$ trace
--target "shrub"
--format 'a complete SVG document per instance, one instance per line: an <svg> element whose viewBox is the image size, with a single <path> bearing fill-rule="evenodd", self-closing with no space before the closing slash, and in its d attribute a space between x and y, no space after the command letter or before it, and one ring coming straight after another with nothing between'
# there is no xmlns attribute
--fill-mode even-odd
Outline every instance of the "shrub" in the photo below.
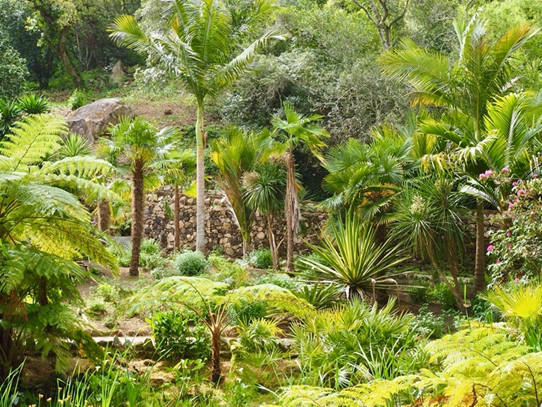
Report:
<svg viewBox="0 0 542 407"><path fill-rule="evenodd" d="M261 248L263 249L258 249L253 251L248 254L248 262L254 267L260 269L270 269L273 265L271 253L269 249Z"/></svg>
<svg viewBox="0 0 542 407"><path fill-rule="evenodd" d="M170 359L186 358L188 357L205 359L209 357L210 353L210 342L207 336L207 329L196 316L190 313L181 313L177 311L172 311L155 314L150 322L152 333L155 339L156 348L160 356ZM193 325L192 329L189 327Z"/></svg>
<svg viewBox="0 0 542 407"><path fill-rule="evenodd" d="M439 316L436 316L433 312L428 309L426 304L419 309L418 314L416 318L417 326L417 331L422 335L432 339L436 339L441 337L445 332L445 322L443 318Z"/></svg>
<svg viewBox="0 0 542 407"><path fill-rule="evenodd" d="M446 309L452 309L456 308L456 303L455 298L453 294L445 283L436 283L431 289L428 294L429 298L435 301L442 305Z"/></svg>
<svg viewBox="0 0 542 407"><path fill-rule="evenodd" d="M295 290L297 287L296 281L288 275L284 273L269 273L271 274L266 274L259 276L255 279L256 284L272 284L290 290Z"/></svg>
<svg viewBox="0 0 542 407"><path fill-rule="evenodd" d="M178 254L174 261L174 266L175 270L179 272L180 275L187 276L194 276L202 273L206 270L209 265L208 261L202 253L197 251L185 251L185 252Z"/></svg>
<svg viewBox="0 0 542 407"><path fill-rule="evenodd" d="M241 344L246 351L251 352L265 351L275 349L277 345L276 337L282 333L282 331L278 326L278 320L271 320L263 318L257 318L247 323L243 322L240 323L237 328Z"/></svg>
<svg viewBox="0 0 542 407"><path fill-rule="evenodd" d="M125 246L121 244L114 243L109 247L109 251L116 257L120 266L125 267L129 267L131 260L131 245Z"/></svg>
<svg viewBox="0 0 542 407"><path fill-rule="evenodd" d="M89 103L90 99L88 95L83 91L76 89L75 89L68 100L68 105L70 106L72 110L75 110Z"/></svg>
<svg viewBox="0 0 542 407"><path fill-rule="evenodd" d="M330 307L336 303L340 293L336 286L332 285L314 283L314 284L305 285L301 289L293 292L296 296L305 300L310 304L314 306L315 309L322 309Z"/></svg>
<svg viewBox="0 0 542 407"><path fill-rule="evenodd" d="M162 257L161 253L161 249L159 243L152 239L143 239L141 245L141 249L139 263L140 266L147 269L153 269L161 267L166 263L166 259Z"/></svg>
<svg viewBox="0 0 542 407"><path fill-rule="evenodd" d="M26 61L20 57L19 52L9 45L9 40L2 36L0 39L0 55L2 56L0 59L0 83L2 84L0 87L0 98L12 98L17 96L24 90L25 84L25 78L28 74L26 66Z"/></svg>
<svg viewBox="0 0 542 407"><path fill-rule="evenodd" d="M263 318L267 315L268 306L267 302L255 300L256 301L249 301L241 299L239 303L235 305L234 310L236 315L236 319L239 323L241 321L247 324L253 320Z"/></svg>
<svg viewBox="0 0 542 407"><path fill-rule="evenodd" d="M112 285L107 283L102 283L104 284L99 284L96 289L96 295L101 298L105 301L109 302L113 302L117 298L119 293L117 288Z"/></svg>

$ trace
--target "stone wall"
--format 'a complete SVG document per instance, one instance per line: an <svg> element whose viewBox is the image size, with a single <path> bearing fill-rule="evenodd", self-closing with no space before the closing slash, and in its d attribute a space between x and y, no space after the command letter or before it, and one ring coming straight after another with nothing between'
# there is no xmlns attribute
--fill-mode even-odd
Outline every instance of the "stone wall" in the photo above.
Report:
<svg viewBox="0 0 542 407"><path fill-rule="evenodd" d="M219 246L225 255L232 257L242 257L242 239L237 225L224 195L219 191L209 191L206 195L206 248L209 252ZM173 249L174 241L174 220L166 214L166 201L173 212L174 207L174 197L173 188L165 187L148 196L145 209L145 235L159 241L163 247L169 250ZM180 237L181 247L195 249L196 225L196 215L195 198L191 198L181 195L180 202ZM321 228L327 219L327 213L316 211L312 212L302 211L302 233L299 240L295 245L295 252L301 253L307 250L306 242L317 243ZM252 248L268 247L268 242L266 222L264 217L257 215L252 228ZM276 220L274 226L277 242L283 241L280 247L281 253L285 254L286 248L285 234L286 228L286 221L283 217Z"/></svg>

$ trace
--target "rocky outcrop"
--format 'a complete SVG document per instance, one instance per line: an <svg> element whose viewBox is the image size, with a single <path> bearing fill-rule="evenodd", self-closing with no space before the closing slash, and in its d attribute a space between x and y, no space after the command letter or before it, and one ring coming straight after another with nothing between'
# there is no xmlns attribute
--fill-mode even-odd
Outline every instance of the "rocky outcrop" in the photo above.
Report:
<svg viewBox="0 0 542 407"><path fill-rule="evenodd" d="M219 247L224 255L231 258L238 258L242 256L242 241L239 229L223 194L217 191L209 191L206 196L206 248L208 252ZM155 193L148 195L145 211L145 235L159 241L164 248L173 249L174 239L174 224L171 211L174 207L174 201L173 190L169 187L164 187ZM196 216L195 199L182 195L180 201L180 239L182 247L195 249L196 224ZM317 243L321 228L327 219L327 213L315 211L313 212L303 211L302 235L295 247L297 254L308 250L306 242ZM251 236L253 248L268 247L268 239L266 231L266 219L258 214L253 223ZM274 228L276 234L277 242L284 241L279 249L286 251L285 237L286 229L286 220L282 218L275 221Z"/></svg>
<svg viewBox="0 0 542 407"><path fill-rule="evenodd" d="M70 127L70 132L79 134L92 143L101 135L106 132L109 125L118 123L120 117L126 116L133 117L133 111L118 98L99 99L91 104L83 106L70 114L66 119Z"/></svg>

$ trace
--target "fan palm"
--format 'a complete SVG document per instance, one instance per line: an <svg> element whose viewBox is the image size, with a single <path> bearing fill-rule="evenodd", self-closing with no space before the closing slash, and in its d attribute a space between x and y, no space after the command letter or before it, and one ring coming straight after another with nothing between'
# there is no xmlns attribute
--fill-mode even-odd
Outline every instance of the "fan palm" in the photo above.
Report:
<svg viewBox="0 0 542 407"><path fill-rule="evenodd" d="M322 282L335 284L341 287L346 294L347 298L362 297L376 287L384 287L391 282L389 272L407 259L402 249L393 245L390 239L381 244L375 240L376 229L368 224L361 221L358 216L349 213L343 222L332 223L332 236L323 236L320 246L311 246L312 250L317 254L318 258L304 258L299 261L315 270L315 278Z"/></svg>
<svg viewBox="0 0 542 407"><path fill-rule="evenodd" d="M270 141L269 134L265 131L259 134L249 133L237 128L230 128L225 137L221 138L212 144L212 149L211 158L218 168L221 176L218 181L228 200L237 223L241 231L243 242L243 255L247 254L250 244L251 238L250 234L254 209L247 205L246 198L243 193L242 179L244 174L253 171Z"/></svg>
<svg viewBox="0 0 542 407"><path fill-rule="evenodd" d="M173 74L181 81L185 89L195 97L197 106L196 138L197 154L197 226L196 249L205 252L204 151L206 140L204 125L205 102L208 97L216 94L229 86L245 72L258 49L274 36L269 31L245 48L240 50L238 27L234 23L230 14L218 0L167 0L170 5L167 32L163 34L157 32L145 33L132 16L122 16L116 19L112 28L112 38L118 43L147 54ZM273 7L264 7L265 1L259 1L257 10L261 11L260 19L254 16L253 20L259 20L271 11Z"/></svg>
<svg viewBox="0 0 542 407"><path fill-rule="evenodd" d="M88 272L76 264L75 260L87 257L96 263L116 269L115 260L100 241L98 231L90 225L90 215L79 199L65 189L83 194L108 194L96 181L94 177L111 171L111 166L106 162L90 156L65 157L57 161L45 161L46 157L51 157L61 146L61 135L67 134L67 125L63 119L49 115L27 116L11 128L12 133L0 143L0 318L0 376L19 363L24 355L22 348L25 344L38 349L45 356L52 353L56 356L57 368L64 368L70 345L67 339L92 345L91 337L81 331L79 317L65 304L70 303L83 303L76 285L89 276Z"/></svg>
<svg viewBox="0 0 542 407"><path fill-rule="evenodd" d="M482 22L475 16L469 23L456 22L455 27L459 43L459 55L454 62L446 55L421 49L411 41L405 40L399 49L385 52L381 59L384 71L398 78L408 81L414 88L412 95L412 103L424 106L436 106L442 108L444 113L441 119L429 121L422 125L422 131L439 137L447 141L446 156L449 165L454 165L462 172L474 177L489 167L489 163L484 154L494 142L496 137L488 126L490 122L486 120L492 103L509 93L513 83L518 79L511 76L510 62L514 53L539 31L528 25L513 27L496 42L491 43ZM480 198L477 202L476 221L477 231L474 279L474 293L485 288L484 203ZM506 156L506 151L499 151L497 155Z"/></svg>
<svg viewBox="0 0 542 407"><path fill-rule="evenodd" d="M327 145L322 140L329 137L329 133L315 122L321 119L321 115L304 116L296 113L292 105L284 101L283 108L284 108L285 120L277 116L273 117L271 122L276 131L281 144L276 147L280 151L285 155L287 164L287 175L285 205L285 212L287 224L287 270L293 270L293 244L297 236L299 229L299 222L301 217L298 196L299 186L296 181L295 176L294 150L301 145L308 148L318 159L323 160L320 154L322 148Z"/></svg>
<svg viewBox="0 0 542 407"><path fill-rule="evenodd" d="M138 265L144 224L144 206L145 180L155 169L156 161L164 157L174 149L174 144L170 141L175 134L174 129L167 127L159 131L150 123L141 118L122 118L118 124L111 128L111 140L103 140L104 154L108 155L112 162L118 163L122 160L126 160L130 169L132 181L132 215L131 234L132 250L130 268L130 275L135 276L139 275Z"/></svg>

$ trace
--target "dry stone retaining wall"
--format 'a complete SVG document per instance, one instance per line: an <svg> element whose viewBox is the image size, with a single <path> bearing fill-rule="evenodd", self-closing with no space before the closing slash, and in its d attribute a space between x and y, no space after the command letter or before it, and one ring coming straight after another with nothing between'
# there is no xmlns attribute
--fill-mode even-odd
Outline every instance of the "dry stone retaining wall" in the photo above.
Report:
<svg viewBox="0 0 542 407"><path fill-rule="evenodd" d="M233 258L242 257L242 239L237 225L224 195L219 191L209 191L206 195L205 201L206 207L206 249L210 251L219 247L226 256ZM172 188L165 187L152 194L148 194L145 210L145 235L159 241L163 247L169 250L173 249L174 241L174 220L166 214L166 201L173 212L174 208L174 193ZM181 247L195 249L196 225L196 215L195 198L190 198L181 194L180 201L180 237ZM302 226L303 232L299 242L295 244L295 251L299 254L308 250L306 242L317 243L321 228L327 219L327 214L323 212L310 212L304 211L302 215L303 220ZM266 220L263 216L257 215L252 228L252 248L268 247L267 227ZM278 243L283 240L280 250L285 254L286 246L285 236L286 228L286 221L283 217L275 220L274 229Z"/></svg>

